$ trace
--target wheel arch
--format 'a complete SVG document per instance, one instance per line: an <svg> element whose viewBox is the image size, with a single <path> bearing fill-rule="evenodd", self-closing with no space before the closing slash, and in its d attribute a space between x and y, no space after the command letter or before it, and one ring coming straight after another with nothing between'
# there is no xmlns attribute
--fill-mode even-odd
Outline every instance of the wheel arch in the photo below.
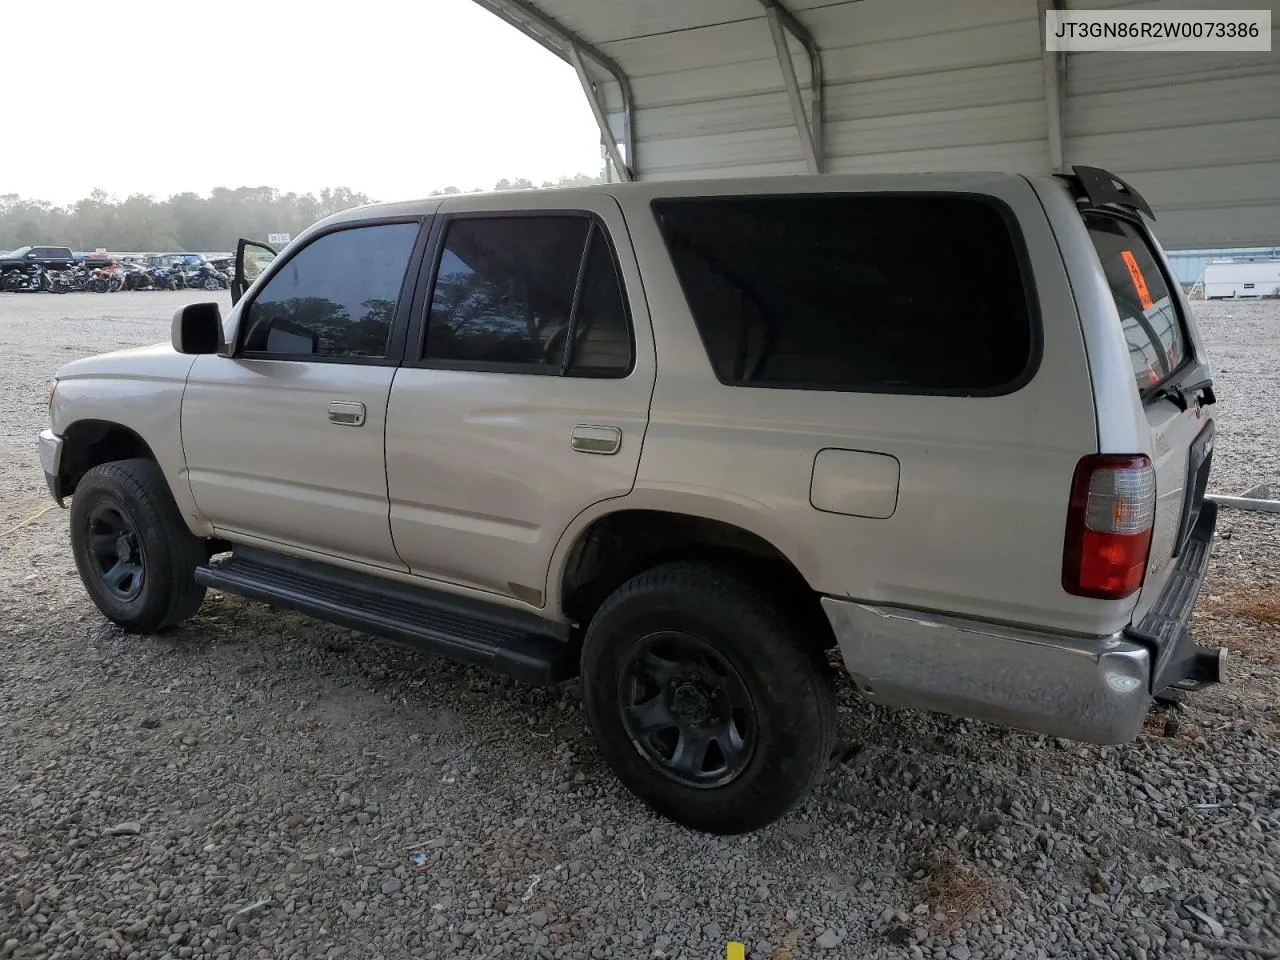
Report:
<svg viewBox="0 0 1280 960"><path fill-rule="evenodd" d="M158 462L156 455L145 439L134 429L114 421L90 418L73 421L62 431L63 447L57 480L59 496L70 497L86 472L100 464L114 461L139 458Z"/></svg>
<svg viewBox="0 0 1280 960"><path fill-rule="evenodd" d="M835 643L817 595L796 559L795 543L778 524L751 522L751 518L725 509L723 500L713 501L715 507L700 498L660 506L629 497L604 503L580 516L558 545L548 585L548 609L575 623L585 625L610 593L632 577L652 567L681 560L703 560L736 570L783 600L802 619L810 635L816 636L824 648Z"/></svg>

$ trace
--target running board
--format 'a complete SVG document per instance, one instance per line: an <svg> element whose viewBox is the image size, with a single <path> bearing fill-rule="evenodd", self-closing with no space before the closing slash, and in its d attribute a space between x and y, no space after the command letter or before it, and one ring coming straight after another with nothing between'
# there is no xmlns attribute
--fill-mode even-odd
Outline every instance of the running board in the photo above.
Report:
<svg viewBox="0 0 1280 960"><path fill-rule="evenodd" d="M531 614L453 596L429 589L330 565L236 545L230 558L196 568L195 581L213 588L290 609L454 660L486 667L529 683L550 684L578 675L578 650L568 625L545 621Z"/></svg>

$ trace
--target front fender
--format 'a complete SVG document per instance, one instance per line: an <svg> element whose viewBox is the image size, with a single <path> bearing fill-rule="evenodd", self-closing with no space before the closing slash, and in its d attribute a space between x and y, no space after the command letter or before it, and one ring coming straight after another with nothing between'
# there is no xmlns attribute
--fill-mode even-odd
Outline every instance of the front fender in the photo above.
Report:
<svg viewBox="0 0 1280 960"><path fill-rule="evenodd" d="M190 529L198 536L212 536L212 528L197 508L188 483L181 439L181 403L187 375L196 358L176 353L167 345L109 354L74 362L61 369L50 409L51 428L57 435L66 437L76 423L96 421L119 425L135 433L151 450Z"/></svg>

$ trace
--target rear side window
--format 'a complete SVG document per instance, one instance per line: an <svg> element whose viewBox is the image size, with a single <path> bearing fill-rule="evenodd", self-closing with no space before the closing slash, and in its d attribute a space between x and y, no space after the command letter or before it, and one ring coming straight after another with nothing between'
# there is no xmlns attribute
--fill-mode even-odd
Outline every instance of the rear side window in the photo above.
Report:
<svg viewBox="0 0 1280 960"><path fill-rule="evenodd" d="M663 199L652 205L687 300L718 379L727 384L879 392L991 395L1010 391L1028 381L1038 361L1038 325L1010 223L995 204L982 198L947 195L815 195L811 196Z"/></svg>
<svg viewBox="0 0 1280 960"><path fill-rule="evenodd" d="M448 225L436 275L426 333L425 358L455 368L579 376L622 377L631 369L632 345L630 327L613 253L604 231L587 216L549 214L533 216L459 217Z"/></svg>
<svg viewBox="0 0 1280 960"><path fill-rule="evenodd" d="M1178 368L1187 357L1186 339L1176 303L1154 254L1145 238L1136 226L1120 218L1104 214L1086 213L1084 217L1091 239L1096 249L1119 314L1137 386L1141 390L1157 385Z"/></svg>
<svg viewBox="0 0 1280 960"><path fill-rule="evenodd" d="M428 323L426 358L438 360L530 365L560 372L578 271L590 221L582 217L458 218L449 225L437 271Z"/></svg>

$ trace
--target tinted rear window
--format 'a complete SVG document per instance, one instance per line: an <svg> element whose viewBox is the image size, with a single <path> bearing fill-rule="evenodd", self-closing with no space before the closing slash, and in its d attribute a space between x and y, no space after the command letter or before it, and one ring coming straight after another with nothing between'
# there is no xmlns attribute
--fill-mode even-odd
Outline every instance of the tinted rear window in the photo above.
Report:
<svg viewBox="0 0 1280 960"><path fill-rule="evenodd" d="M718 378L727 384L882 392L985 394L1008 392L1027 380L1037 359L1038 329L1010 224L995 203L969 196L815 195L782 197L663 199L653 206L687 300Z"/></svg>
<svg viewBox="0 0 1280 960"><path fill-rule="evenodd" d="M1186 341L1177 306L1155 256L1146 239L1134 224L1110 215L1086 213L1084 219L1104 270L1118 311L1137 385L1140 390L1159 384L1181 365L1187 356Z"/></svg>

